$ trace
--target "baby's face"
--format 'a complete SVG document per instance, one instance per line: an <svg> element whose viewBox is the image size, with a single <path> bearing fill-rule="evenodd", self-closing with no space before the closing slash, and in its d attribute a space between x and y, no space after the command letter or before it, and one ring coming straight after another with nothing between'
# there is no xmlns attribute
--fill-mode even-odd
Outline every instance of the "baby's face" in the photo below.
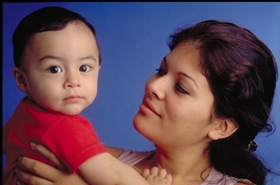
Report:
<svg viewBox="0 0 280 185"><path fill-rule="evenodd" d="M27 45L24 54L24 63L23 61L24 74L27 86L27 94L36 102L44 108L50 111L71 115L79 114L82 110L90 105L95 99L97 92L99 69L99 52L95 37L91 31L83 23L69 23L64 29L56 31L47 31L35 34L30 40Z"/></svg>

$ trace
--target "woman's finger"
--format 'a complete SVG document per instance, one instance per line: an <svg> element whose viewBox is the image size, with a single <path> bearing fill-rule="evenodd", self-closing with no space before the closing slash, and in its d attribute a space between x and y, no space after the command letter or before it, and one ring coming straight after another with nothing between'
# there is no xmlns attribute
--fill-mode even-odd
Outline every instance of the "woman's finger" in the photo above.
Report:
<svg viewBox="0 0 280 185"><path fill-rule="evenodd" d="M48 181L52 181L58 178L56 177L59 176L63 173L61 171L53 167L38 161L32 159L27 157L21 157L19 160L19 164L21 168L22 168L26 171L30 172L37 175L38 177L42 177L42 179L44 179Z"/></svg>
<svg viewBox="0 0 280 185"><path fill-rule="evenodd" d="M52 182L49 181L45 179L43 179L34 175L35 174L31 174L23 170L19 169L17 169L16 172L17 177L18 181L17 184L20 185L53 185Z"/></svg>
<svg viewBox="0 0 280 185"><path fill-rule="evenodd" d="M73 174L61 171L60 170L46 164L27 157L21 157L19 160L19 167L18 172L20 176L19 177L22 181L30 185L60 185L65 184L70 185L88 185L79 175L75 174Z"/></svg>
<svg viewBox="0 0 280 185"><path fill-rule="evenodd" d="M63 163L59 161L57 157L48 149L44 146L40 144L33 142L31 142L30 145L31 149L35 152L39 154L48 160L52 165L53 166L65 171L67 171L67 169Z"/></svg>

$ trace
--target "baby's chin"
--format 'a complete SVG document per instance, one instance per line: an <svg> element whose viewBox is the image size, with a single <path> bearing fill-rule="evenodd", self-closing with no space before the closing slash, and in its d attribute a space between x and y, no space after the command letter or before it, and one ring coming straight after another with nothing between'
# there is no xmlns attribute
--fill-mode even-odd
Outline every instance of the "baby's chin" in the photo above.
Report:
<svg viewBox="0 0 280 185"><path fill-rule="evenodd" d="M57 110L53 110L52 112L59 114L61 114L71 116L77 115L81 113L83 109L78 107L69 107L69 108Z"/></svg>
<svg viewBox="0 0 280 185"><path fill-rule="evenodd" d="M64 110L60 113L62 114L70 116L72 116L80 114L82 110L75 110L71 109L73 110Z"/></svg>

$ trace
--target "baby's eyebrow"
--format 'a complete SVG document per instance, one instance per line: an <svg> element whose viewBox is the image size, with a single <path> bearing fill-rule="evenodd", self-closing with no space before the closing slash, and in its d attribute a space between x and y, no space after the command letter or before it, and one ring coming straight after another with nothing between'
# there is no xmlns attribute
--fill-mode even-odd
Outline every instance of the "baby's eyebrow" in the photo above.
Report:
<svg viewBox="0 0 280 185"><path fill-rule="evenodd" d="M46 55L42 57L38 60L40 61L44 61L43 60L49 59L62 60L62 58L57 56L50 55Z"/></svg>
<svg viewBox="0 0 280 185"><path fill-rule="evenodd" d="M42 57L38 60L40 61L49 60L47 59L58 60L63 60L63 58L58 56L52 55L46 55ZM96 58L94 56L90 55L89 55L87 56L86 56L79 58L79 61L88 60L92 60L96 62L98 62Z"/></svg>
<svg viewBox="0 0 280 185"><path fill-rule="evenodd" d="M93 60L97 62L97 60L94 56L90 55L88 56L82 57L78 60L89 60L87 59L92 60Z"/></svg>

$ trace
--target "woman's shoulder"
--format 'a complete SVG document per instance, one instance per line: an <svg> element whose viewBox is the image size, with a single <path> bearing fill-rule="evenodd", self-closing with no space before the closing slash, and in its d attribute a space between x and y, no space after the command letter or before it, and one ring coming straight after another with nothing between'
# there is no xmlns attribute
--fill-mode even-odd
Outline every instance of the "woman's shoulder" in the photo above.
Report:
<svg viewBox="0 0 280 185"><path fill-rule="evenodd" d="M112 155L117 158L122 154L125 150L121 148L113 147L109 146L105 146L105 147L111 155Z"/></svg>
<svg viewBox="0 0 280 185"><path fill-rule="evenodd" d="M234 184L235 185L257 185L251 182L251 181L246 179L243 179Z"/></svg>
<svg viewBox="0 0 280 185"><path fill-rule="evenodd" d="M201 185L206 185L215 183L217 185L222 185L226 184L231 185L253 185L255 184L246 179L242 179L230 176L222 173L213 168L212 169L208 177L204 181Z"/></svg>

